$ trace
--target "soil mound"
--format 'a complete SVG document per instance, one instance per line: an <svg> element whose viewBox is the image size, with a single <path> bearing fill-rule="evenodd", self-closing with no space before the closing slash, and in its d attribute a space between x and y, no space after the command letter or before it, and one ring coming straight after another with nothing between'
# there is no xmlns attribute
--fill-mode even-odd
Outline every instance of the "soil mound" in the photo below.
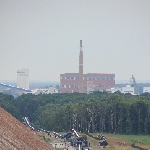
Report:
<svg viewBox="0 0 150 150"><path fill-rule="evenodd" d="M53 148L49 145L36 134L36 132L32 131L25 126L25 125L20 122L10 114L0 107L0 150L51 150L55 149Z"/></svg>

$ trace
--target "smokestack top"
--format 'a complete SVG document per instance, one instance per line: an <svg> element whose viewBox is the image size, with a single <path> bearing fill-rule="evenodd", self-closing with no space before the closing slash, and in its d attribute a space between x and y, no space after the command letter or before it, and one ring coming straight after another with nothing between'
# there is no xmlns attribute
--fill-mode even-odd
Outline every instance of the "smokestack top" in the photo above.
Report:
<svg viewBox="0 0 150 150"><path fill-rule="evenodd" d="M80 47L82 47L82 40L80 40Z"/></svg>

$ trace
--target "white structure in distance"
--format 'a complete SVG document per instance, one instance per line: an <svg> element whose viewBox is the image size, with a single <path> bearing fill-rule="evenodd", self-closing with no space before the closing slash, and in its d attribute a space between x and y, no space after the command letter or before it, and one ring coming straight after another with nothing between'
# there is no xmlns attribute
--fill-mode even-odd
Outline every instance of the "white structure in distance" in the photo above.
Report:
<svg viewBox="0 0 150 150"><path fill-rule="evenodd" d="M58 91L55 87L51 86L49 88L39 89L40 88L33 89L31 93L36 95L41 94L49 94L58 93Z"/></svg>
<svg viewBox="0 0 150 150"><path fill-rule="evenodd" d="M126 85L126 86L121 88L117 87L109 89L110 90L106 89L107 93L109 90L109 93L114 93L118 91L124 94L129 93L133 95L136 95L135 92L134 86L133 88L131 85Z"/></svg>
<svg viewBox="0 0 150 150"><path fill-rule="evenodd" d="M118 91L122 92L121 88L117 87L115 88L111 88L111 93L114 93Z"/></svg>
<svg viewBox="0 0 150 150"><path fill-rule="evenodd" d="M133 95L135 95L135 91L134 87L131 87L131 85L126 85L126 87L122 87L121 93L125 93L123 94L129 93Z"/></svg>
<svg viewBox="0 0 150 150"><path fill-rule="evenodd" d="M22 88L29 90L29 69L21 68L23 69L17 69L17 87Z"/></svg>
<svg viewBox="0 0 150 150"><path fill-rule="evenodd" d="M147 93L145 92L150 93L150 87L143 87L143 93Z"/></svg>

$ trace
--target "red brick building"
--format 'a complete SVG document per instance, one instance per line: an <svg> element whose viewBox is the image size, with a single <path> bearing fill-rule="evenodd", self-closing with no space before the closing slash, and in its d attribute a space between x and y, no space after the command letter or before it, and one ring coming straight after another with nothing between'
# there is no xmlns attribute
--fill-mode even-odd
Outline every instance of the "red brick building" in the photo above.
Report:
<svg viewBox="0 0 150 150"><path fill-rule="evenodd" d="M84 93L88 93L94 91L102 91L115 86L115 74L111 74L95 73L86 73L88 74L83 74L83 81L84 89ZM79 73L66 73L64 74L60 74L60 87L61 93L68 93L79 92Z"/></svg>

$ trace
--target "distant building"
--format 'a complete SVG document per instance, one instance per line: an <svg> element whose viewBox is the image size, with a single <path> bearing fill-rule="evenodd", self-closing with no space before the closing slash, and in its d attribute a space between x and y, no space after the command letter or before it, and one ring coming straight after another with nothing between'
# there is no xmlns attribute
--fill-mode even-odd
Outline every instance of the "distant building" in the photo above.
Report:
<svg viewBox="0 0 150 150"><path fill-rule="evenodd" d="M126 85L126 87L122 87L122 91L121 92L125 94L128 93L133 94L131 95L135 95L135 91L134 87L133 87L130 85Z"/></svg>
<svg viewBox="0 0 150 150"><path fill-rule="evenodd" d="M111 88L111 93L114 93L120 91L118 92L122 92L121 88L117 87L115 88Z"/></svg>
<svg viewBox="0 0 150 150"><path fill-rule="evenodd" d="M143 87L143 93L147 93L145 92L150 93L150 87Z"/></svg>
<svg viewBox="0 0 150 150"><path fill-rule="evenodd" d="M115 86L115 74L111 74L97 73L93 73L83 74L83 51L82 40L80 40L80 44L79 61L79 72L77 73L70 73L60 74L60 92L63 93L72 93L76 92L81 93L92 93L94 91L102 91Z"/></svg>
<svg viewBox="0 0 150 150"><path fill-rule="evenodd" d="M32 94L38 95L39 94L49 94L58 93L58 91L55 87L51 86L48 88L40 88L32 89Z"/></svg>
<svg viewBox="0 0 150 150"><path fill-rule="evenodd" d="M60 85L56 85L56 88L59 92L60 88Z"/></svg>
<svg viewBox="0 0 150 150"><path fill-rule="evenodd" d="M87 93L93 93L94 91L93 81L87 81Z"/></svg>
<svg viewBox="0 0 150 150"><path fill-rule="evenodd" d="M94 91L103 91L107 89L115 86L115 74L110 74L94 73L89 73L87 74L83 74L83 81L84 89L84 93L90 93ZM79 92L79 73L66 73L64 74L60 74L60 85L61 93L68 93Z"/></svg>
<svg viewBox="0 0 150 150"><path fill-rule="evenodd" d="M17 87L27 89L29 89L29 69L23 69L25 68L21 69L17 69Z"/></svg>
<svg viewBox="0 0 150 150"><path fill-rule="evenodd" d="M65 149L66 147L66 146L65 142L51 142L50 145L51 145L55 148L60 148Z"/></svg>
<svg viewBox="0 0 150 150"><path fill-rule="evenodd" d="M58 93L58 91L55 87L51 86L49 88L49 92L50 94L57 93Z"/></svg>
<svg viewBox="0 0 150 150"><path fill-rule="evenodd" d="M42 94L42 90L37 88L32 90L32 94L39 95L37 94Z"/></svg>

